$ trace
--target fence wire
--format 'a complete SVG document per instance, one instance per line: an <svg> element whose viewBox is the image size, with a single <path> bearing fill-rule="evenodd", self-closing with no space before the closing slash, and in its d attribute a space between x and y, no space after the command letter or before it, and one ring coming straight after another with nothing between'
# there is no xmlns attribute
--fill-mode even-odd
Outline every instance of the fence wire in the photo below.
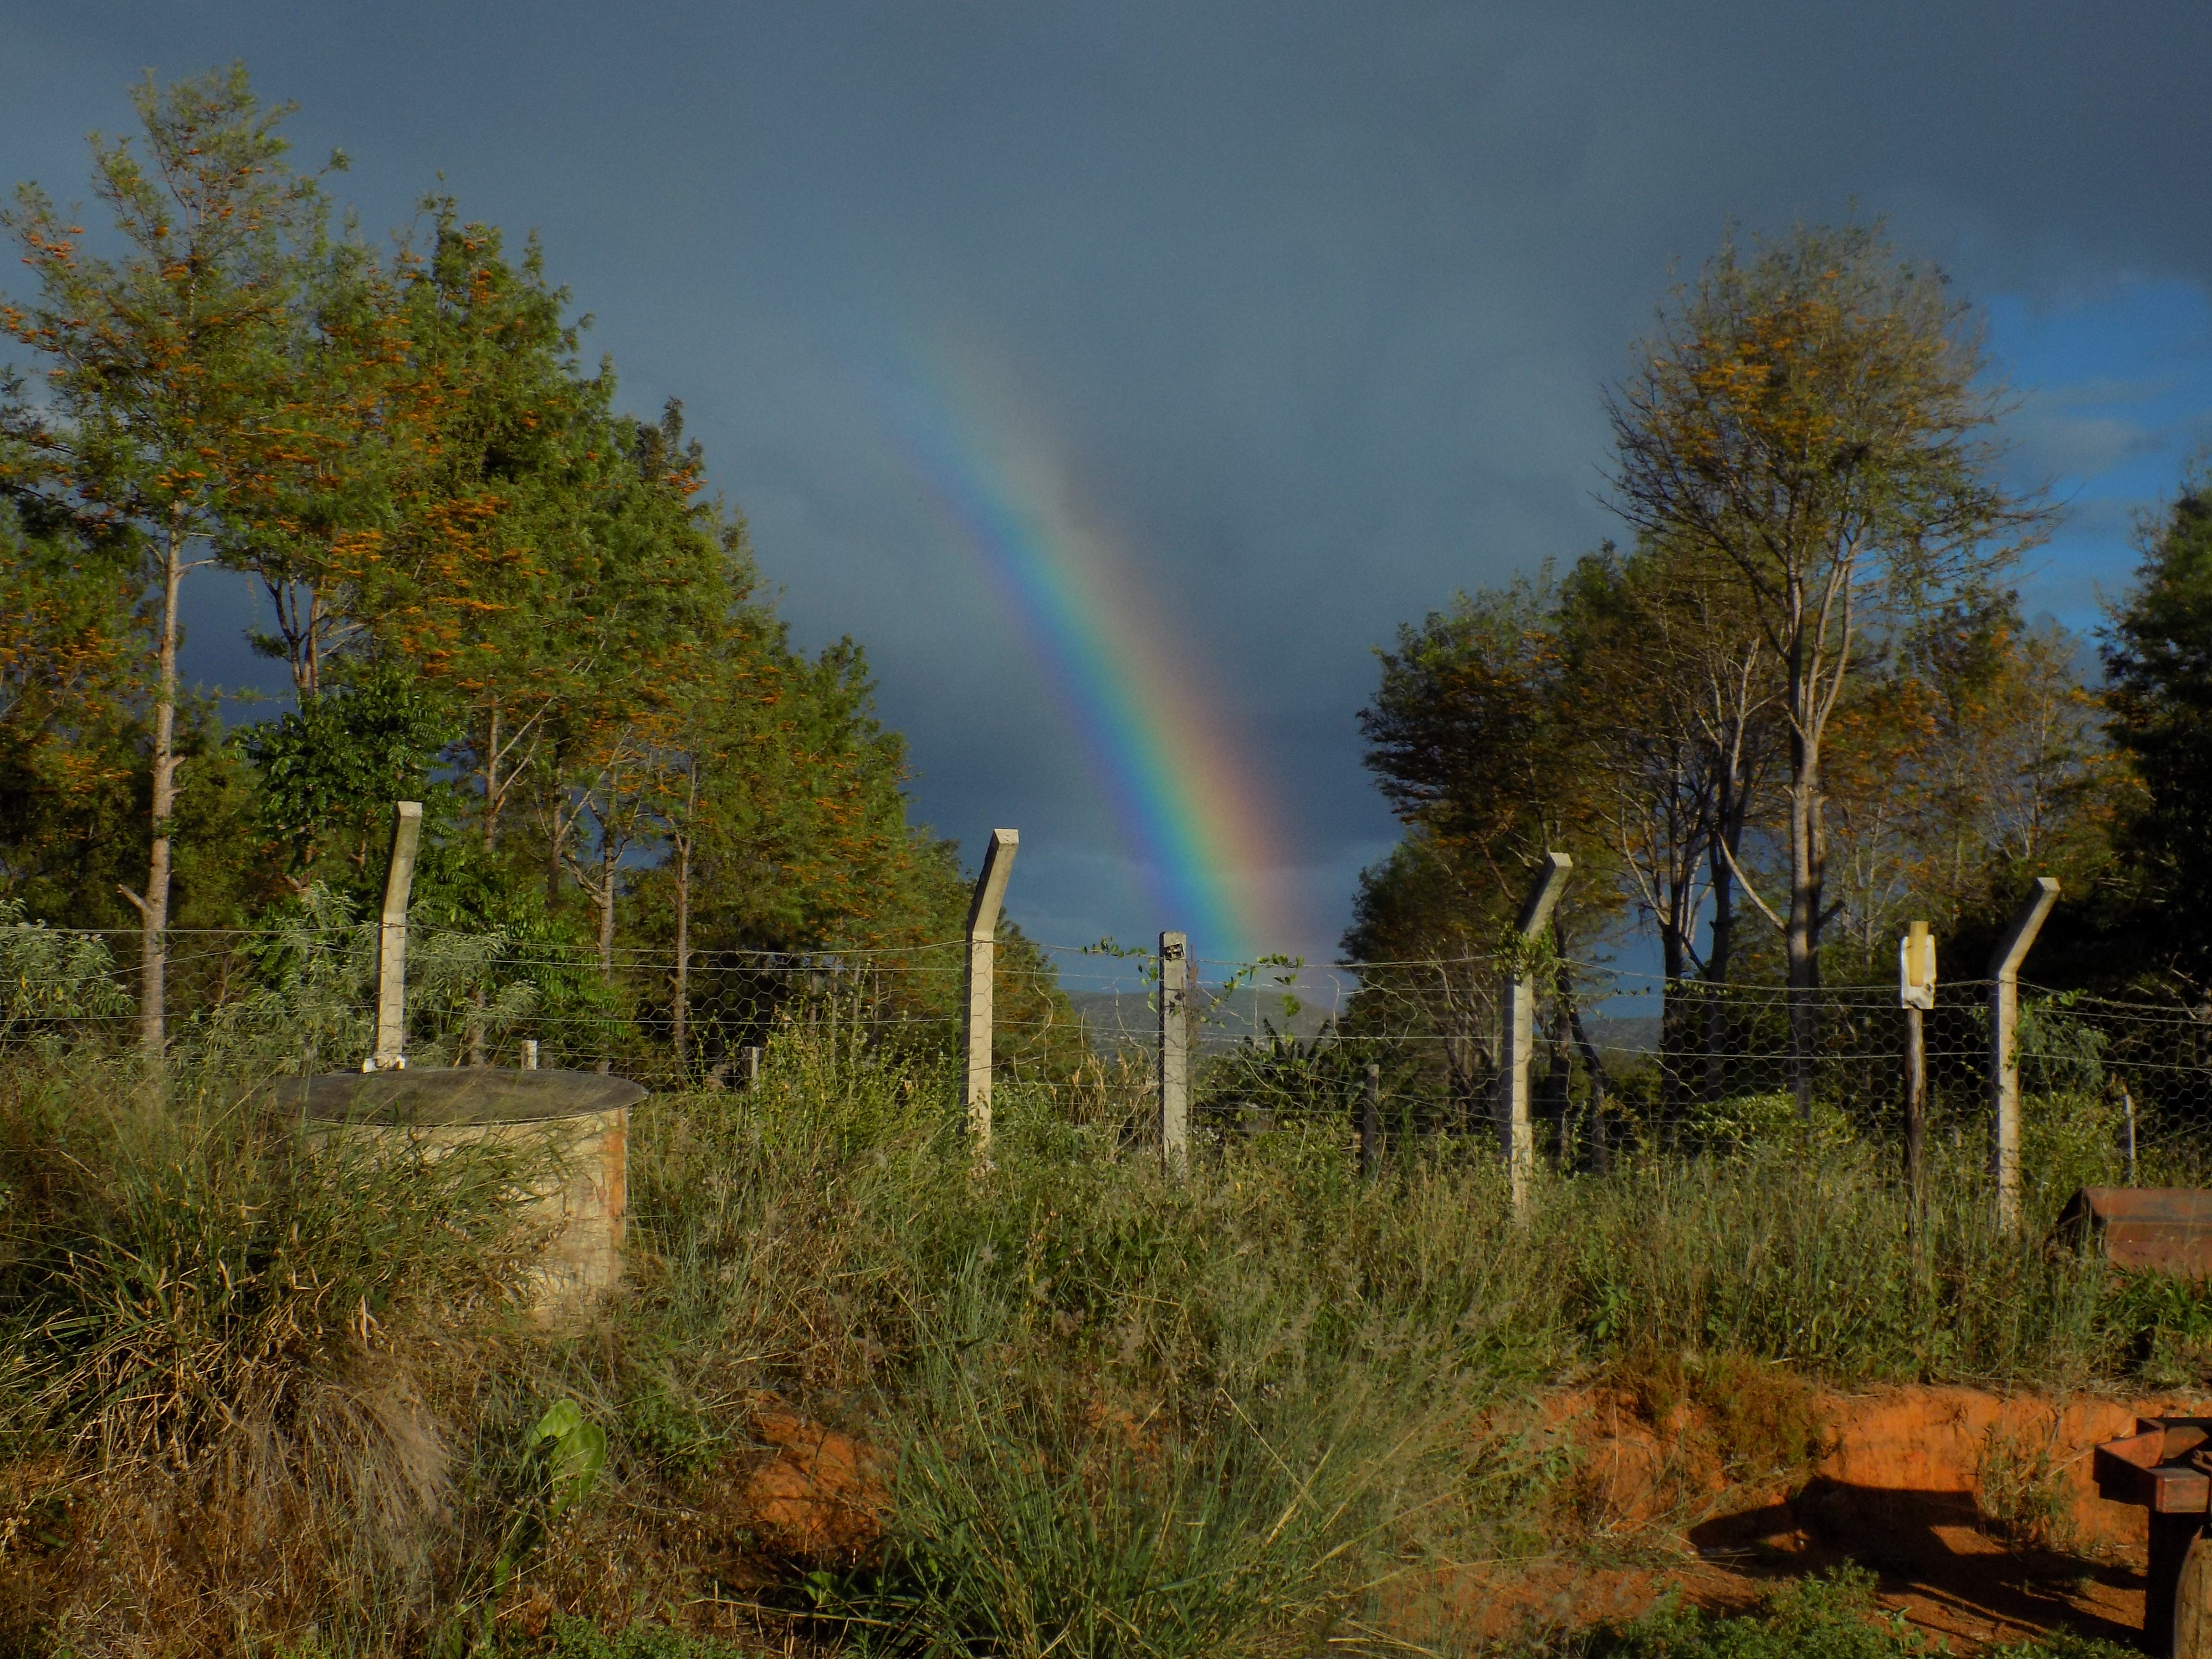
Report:
<svg viewBox="0 0 2212 1659"><path fill-rule="evenodd" d="M830 1046L849 1060L938 1064L956 1073L963 1052L964 940L817 951L695 951L680 967L670 952L416 927L408 948L407 1048L414 1065L518 1065L533 1044L539 1066L617 1071L654 1086L744 1087L761 1052L780 1039ZM1903 1145L1907 1020L1893 984L1793 991L1774 985L1671 981L1600 963L1562 962L1534 971L1530 1109L1545 1158L1561 1169L1601 1167L1623 1148L1723 1152L1784 1135ZM1386 1137L1401 1146L1498 1135L1502 974L1497 960L1474 957L1321 969L1277 962L1194 963L1191 1106L1194 1131L1211 1140L1289 1127L1354 1138L1372 1088ZM2081 1169L2118 1181L2196 1180L2212 1164L2212 1004L2130 1002L2022 984L2017 1046L2023 1129L2031 1158L2057 1148ZM167 942L170 1042L240 1054L266 1070L350 1070L374 1048L377 926L308 921L251 930L174 931ZM1065 948L1034 962L1001 951L994 988L994 1075L1077 1121L1113 1122L1140 1139L1158 1106L1158 1000L1150 959ZM0 926L0 1045L130 1042L136 1038L135 932L86 933L20 923ZM1990 983L1946 981L1923 1019L1928 1132L1959 1145L1986 1134L1991 1089Z"/></svg>

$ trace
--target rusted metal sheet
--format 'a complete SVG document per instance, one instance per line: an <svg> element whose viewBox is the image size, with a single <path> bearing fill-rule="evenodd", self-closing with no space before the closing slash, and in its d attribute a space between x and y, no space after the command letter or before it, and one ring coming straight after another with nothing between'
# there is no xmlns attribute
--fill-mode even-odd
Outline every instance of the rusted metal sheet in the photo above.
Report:
<svg viewBox="0 0 2212 1659"><path fill-rule="evenodd" d="M2206 1444L2212 1437L2212 1417L2138 1419L2138 1433L2099 1444L2093 1455L2093 1471L2100 1495L2112 1501L2140 1505L2160 1514L2204 1514L2212 1502L2212 1452Z"/></svg>
<svg viewBox="0 0 2212 1659"><path fill-rule="evenodd" d="M2069 1200L2057 1225L2059 1236L2078 1245L2098 1250L2115 1267L2132 1270L2152 1270L2197 1279L2212 1279L2212 1188L2084 1188Z"/></svg>
<svg viewBox="0 0 2212 1659"><path fill-rule="evenodd" d="M2212 1486L2212 1417L2138 1419L2136 1433L2100 1443L2094 1452L2093 1471L2099 1494L2108 1500L2142 1506L2149 1510L2149 1554L2144 1622L2145 1645L2152 1654L2198 1654L2205 1650L2196 1644L2212 1620L2212 1562L2206 1559L2205 1518Z"/></svg>

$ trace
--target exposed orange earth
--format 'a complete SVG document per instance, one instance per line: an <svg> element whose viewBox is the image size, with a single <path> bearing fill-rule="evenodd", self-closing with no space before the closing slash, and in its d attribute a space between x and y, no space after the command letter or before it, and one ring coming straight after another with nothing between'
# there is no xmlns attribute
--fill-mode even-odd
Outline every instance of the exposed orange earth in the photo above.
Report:
<svg viewBox="0 0 2212 1659"><path fill-rule="evenodd" d="M1553 1524L1563 1547L1545 1558L1489 1563L1437 1575L1408 1595L1406 1615L1463 1624L1492 1638L1634 1616L1670 1590L1716 1611L1749 1605L1772 1580L1851 1559L1879 1572L1883 1601L1960 1650L2062 1626L2125 1643L2142 1626L2147 1511L2097 1497L2089 1455L2097 1443L2133 1431L2137 1417L2205 1411L2201 1400L2004 1395L1965 1388L1896 1388L1852 1395L1799 1389L1790 1410L1752 1412L1754 1431L1729 1445L1733 1397L1711 1392L1653 1409L1649 1390L1600 1387L1554 1394L1495 1416L1484 1431L1496 1437L1548 1437L1577 1469ZM1760 1421L1786 1441L1804 1425L1814 1425L1811 1456L1761 1475L1755 1454Z"/></svg>
<svg viewBox="0 0 2212 1659"><path fill-rule="evenodd" d="M1747 1607L1775 1580L1852 1560L1879 1573L1883 1601L1960 1652L2057 1627L2130 1643L2142 1629L2147 1512L2097 1497L2089 1456L2097 1443L2133 1431L2137 1418L2212 1411L2198 1398L2008 1395L1965 1388L1891 1388L1855 1394L1818 1389L1748 1364L1699 1379L1559 1390L1493 1412L1478 1426L1478 1449L1566 1468L1538 1523L1554 1547L1431 1573L1398 1590L1391 1622L1415 1636L1441 1626L1493 1640L1636 1616L1671 1591L1711 1610ZM755 1420L761 1450L734 1495L761 1542L785 1559L854 1560L872 1550L890 1494L875 1451L769 1401Z"/></svg>

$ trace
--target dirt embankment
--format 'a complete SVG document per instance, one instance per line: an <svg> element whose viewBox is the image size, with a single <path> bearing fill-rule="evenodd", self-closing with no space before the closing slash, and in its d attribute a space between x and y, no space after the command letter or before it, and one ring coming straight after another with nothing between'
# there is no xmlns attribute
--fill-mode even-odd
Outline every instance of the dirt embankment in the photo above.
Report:
<svg viewBox="0 0 2212 1659"><path fill-rule="evenodd" d="M1711 1608L1747 1605L1770 1580L1851 1559L1880 1573L1885 1600L1960 1650L2057 1626L2129 1642L2142 1628L2147 1513L2097 1497L2089 1455L2096 1443L2132 1431L2137 1417L2206 1411L2203 1400L2002 1395L1965 1388L1899 1388L1849 1394L1817 1390L1765 1366L1718 1362L1693 1373L1680 1364L1644 1368L1613 1385L1558 1393L1492 1417L1483 1431L1499 1456L1549 1460L1571 1472L1553 1484L1542 1531L1552 1544L1540 1554L1465 1568L1431 1581L1418 1595L1431 1610L1494 1637L1635 1615L1672 1589Z"/></svg>
<svg viewBox="0 0 2212 1659"><path fill-rule="evenodd" d="M2147 1514L2097 1497L2089 1456L2097 1443L2132 1431L2138 1417L2212 1412L2212 1402L2190 1398L2053 1397L1949 1387L1830 1392L1753 1361L1645 1363L1601 1385L1559 1391L1492 1413L1476 1429L1476 1480L1494 1477L1517 1494L1498 1505L1525 1522L1492 1559L1402 1585L1391 1622L1410 1637L1452 1632L1500 1638L1635 1616L1671 1591L1714 1610L1749 1606L1772 1580L1851 1560L1878 1572L1885 1601L1960 1651L2058 1627L2130 1643L2142 1628ZM771 1583L790 1563L846 1565L873 1553L889 1495L878 1454L767 1400L756 1415L757 1451L707 1505L723 1525L715 1577L726 1588Z"/></svg>

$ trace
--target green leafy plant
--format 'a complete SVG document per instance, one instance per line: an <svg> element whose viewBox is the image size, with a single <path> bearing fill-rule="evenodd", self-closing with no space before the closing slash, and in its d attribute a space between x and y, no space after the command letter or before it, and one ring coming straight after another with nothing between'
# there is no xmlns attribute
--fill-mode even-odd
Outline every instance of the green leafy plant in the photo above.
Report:
<svg viewBox="0 0 2212 1659"><path fill-rule="evenodd" d="M114 976L112 958L104 941L94 935L67 932L26 921L24 904L19 900L0 900L0 1049L27 1041L56 1042L96 1036L103 1024L121 1019L131 1012L132 1000Z"/></svg>
<svg viewBox="0 0 2212 1659"><path fill-rule="evenodd" d="M2039 1438L2016 1433L1994 1422L1984 1435L1975 1469L1975 1503L1986 1527L2001 1537L2033 1547L2063 1547L2069 1541L2072 1529L2072 1508L2069 1491L2052 1454L2057 1425L2054 1419L2051 1433Z"/></svg>
<svg viewBox="0 0 2212 1659"><path fill-rule="evenodd" d="M532 1427L525 1447L522 1477L525 1496L494 1565L494 1595L505 1589L532 1552L541 1547L560 1519L590 1492L605 1465L608 1442L604 1426L589 1420L574 1399L563 1399L549 1408Z"/></svg>

